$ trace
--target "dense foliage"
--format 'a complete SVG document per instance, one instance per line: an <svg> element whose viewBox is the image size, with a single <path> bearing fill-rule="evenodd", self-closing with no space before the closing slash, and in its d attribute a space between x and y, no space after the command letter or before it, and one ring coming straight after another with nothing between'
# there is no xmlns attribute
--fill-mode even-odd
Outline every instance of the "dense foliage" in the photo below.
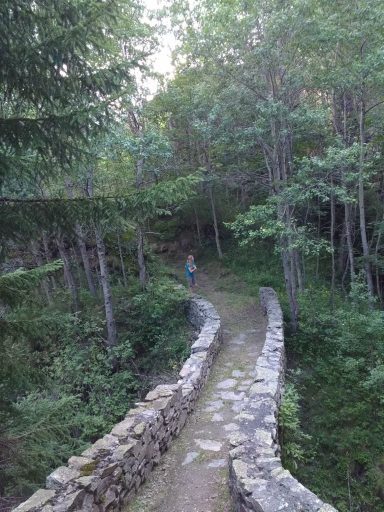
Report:
<svg viewBox="0 0 384 512"><path fill-rule="evenodd" d="M6 321L15 327L0 340L3 360L0 372L1 390L0 416L1 424L0 435L1 443L0 458L1 492L18 496L26 495L42 485L48 472L65 461L71 454L80 452L88 443L96 440L121 419L137 397L163 378L172 380L187 352L188 331L184 314L184 292L176 288L164 273L157 272L157 278L150 281L146 293L141 292L136 279L129 278L128 288L117 284L112 288L115 299L116 316L120 337L119 345L111 350L106 349L104 336L105 324L100 306L87 292L83 292L80 312L75 315L68 309L68 293L59 289L49 306L35 293L7 315Z"/></svg>
<svg viewBox="0 0 384 512"><path fill-rule="evenodd" d="M384 380L384 316L382 311L370 308L369 295L361 280L355 284L347 298L335 297L333 308L330 302L330 291L321 286L309 289L300 297L301 315L300 326L297 336L291 339L291 355L299 365L300 371L295 380L303 400L302 420L306 432L311 436L315 454L306 466L298 466L297 474L301 481L323 496L327 500L333 502L340 511L359 510L380 510L384 496L382 461L382 438L384 434L383 388ZM304 443L305 449L310 452L312 446Z"/></svg>

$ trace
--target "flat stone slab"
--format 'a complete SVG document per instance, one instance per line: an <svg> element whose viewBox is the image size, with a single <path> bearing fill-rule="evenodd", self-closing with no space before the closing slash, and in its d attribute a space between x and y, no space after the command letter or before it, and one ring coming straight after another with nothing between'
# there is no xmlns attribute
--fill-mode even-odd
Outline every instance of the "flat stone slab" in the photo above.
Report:
<svg viewBox="0 0 384 512"><path fill-rule="evenodd" d="M236 393L232 391L222 391L224 392L220 392L219 396L224 400L236 401L240 401L243 400L245 394L243 393L245 392Z"/></svg>
<svg viewBox="0 0 384 512"><path fill-rule="evenodd" d="M196 444L202 449L204 450L211 451L220 451L222 447L222 443L212 440L195 439Z"/></svg>
<svg viewBox="0 0 384 512"><path fill-rule="evenodd" d="M219 413L215 413L215 415L214 413L211 419L212 422L223 422L224 420L224 419L223 415Z"/></svg>
<svg viewBox="0 0 384 512"><path fill-rule="evenodd" d="M184 466L191 463L192 462L199 456L199 452L188 452L186 456L183 462L182 461L182 466Z"/></svg>
<svg viewBox="0 0 384 512"><path fill-rule="evenodd" d="M239 430L239 425L238 425L234 423L230 423L228 424L223 426L223 427L226 432L230 432L234 431Z"/></svg>
<svg viewBox="0 0 384 512"><path fill-rule="evenodd" d="M18 512L29 512L33 510L36 510L48 503L51 498L55 495L55 490L50 490L40 489L34 493L27 501L21 504L14 510Z"/></svg>
<svg viewBox="0 0 384 512"><path fill-rule="evenodd" d="M234 403L232 407L232 411L236 412L234 413L238 413L242 410L243 406L243 403L241 402L236 402L238 403Z"/></svg>
<svg viewBox="0 0 384 512"><path fill-rule="evenodd" d="M219 382L216 386L216 388L221 389L230 389L236 386L237 385L237 381L234 379L226 379L226 380Z"/></svg>
<svg viewBox="0 0 384 512"><path fill-rule="evenodd" d="M237 370L233 370L232 372L232 376L237 378L241 378L246 376L246 373L243 371Z"/></svg>
<svg viewBox="0 0 384 512"><path fill-rule="evenodd" d="M73 480L81 475L79 470L71 468L64 466L62 466L55 469L46 479L46 487L49 489L59 489L65 486L69 481Z"/></svg>
<svg viewBox="0 0 384 512"><path fill-rule="evenodd" d="M227 466L227 460L225 459L215 459L208 464L208 467L213 468L222 468Z"/></svg>
<svg viewBox="0 0 384 512"><path fill-rule="evenodd" d="M218 400L216 401L208 402L208 406L203 410L206 412L215 412L219 410L224 406L224 402L222 400Z"/></svg>

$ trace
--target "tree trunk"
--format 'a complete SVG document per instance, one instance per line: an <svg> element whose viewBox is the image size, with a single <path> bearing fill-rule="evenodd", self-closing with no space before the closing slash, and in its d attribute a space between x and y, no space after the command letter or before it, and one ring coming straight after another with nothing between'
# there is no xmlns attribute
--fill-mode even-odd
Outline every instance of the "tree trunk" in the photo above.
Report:
<svg viewBox="0 0 384 512"><path fill-rule="evenodd" d="M71 242L71 248L69 252L70 252L71 261L74 262L76 275L76 281L78 284L78 288L80 289L85 286L83 286L83 279L81 261L81 257L79 256L78 247L74 247L76 246Z"/></svg>
<svg viewBox="0 0 384 512"><path fill-rule="evenodd" d="M117 332L113 309L112 298L106 255L105 244L99 227L95 224L94 229L96 241L96 246L100 269L100 282L103 294L105 312L107 329L107 344L109 348L117 345ZM88 172L86 190L88 197L93 198L93 168L89 168Z"/></svg>
<svg viewBox="0 0 384 512"><path fill-rule="evenodd" d="M339 250L338 248L337 270L340 275L341 274L343 273L345 269L346 249L346 231L345 222L343 221L342 227L342 231L340 237Z"/></svg>
<svg viewBox="0 0 384 512"><path fill-rule="evenodd" d="M127 279L126 275L124 262L121 244L120 241L120 236L118 233L117 237L119 254L120 259L121 267L123 278L124 286L127 287Z"/></svg>
<svg viewBox="0 0 384 512"><path fill-rule="evenodd" d="M144 250L144 241L143 230L141 226L138 226L136 231L137 233L137 257L139 272L139 280L142 290L144 290L146 286L146 270Z"/></svg>
<svg viewBox="0 0 384 512"><path fill-rule="evenodd" d="M364 268L369 295L374 296L374 288L371 269L371 266L369 258L369 247L367 239L365 209L364 186L364 182L363 177L364 173L365 147L365 107L364 102L361 98L360 104L359 121L360 149L359 166L358 196L360 229L364 262Z"/></svg>
<svg viewBox="0 0 384 512"><path fill-rule="evenodd" d="M331 176L331 206L330 204L331 212L331 225L330 229L331 253L332 276L331 279L331 301L333 306L334 301L335 283L336 272L335 265L335 246L334 242L335 220L335 206L334 191L333 176Z"/></svg>
<svg viewBox="0 0 384 512"><path fill-rule="evenodd" d="M113 309L112 298L106 256L105 245L99 228L95 226L95 230L96 244L100 268L100 277L103 294L107 329L107 344L109 348L116 346L117 342L117 332Z"/></svg>
<svg viewBox="0 0 384 512"><path fill-rule="evenodd" d="M75 228L77 239L77 243L80 250L83 265L87 281L89 291L94 298L97 294L90 265L89 257L86 246L84 233L81 224L76 224Z"/></svg>
<svg viewBox="0 0 384 512"><path fill-rule="evenodd" d="M79 310L79 305L77 289L70 265L70 259L66 248L64 244L63 239L60 234L56 239L57 244L60 256L63 262L64 268L64 278L69 289L71 293L74 312Z"/></svg>
<svg viewBox="0 0 384 512"><path fill-rule="evenodd" d="M377 294L381 304L382 302L382 294L380 282L380 270L378 262L378 258L380 249L381 238L382 234L382 225L381 223L380 225L379 232L377 238L375 249L376 272L376 282ZM384 222L384 217L383 215L382 223Z"/></svg>
<svg viewBox="0 0 384 512"><path fill-rule="evenodd" d="M198 238L198 242L201 247L202 245L201 234L199 220L198 214L196 208L194 208L195 217L196 227L197 234Z"/></svg>
<svg viewBox="0 0 384 512"><path fill-rule="evenodd" d="M96 297L96 291L94 283L88 255L86 247L85 238L82 226L78 223L76 223L75 228L77 244L79 248L83 265L84 270L86 277L89 291L93 297ZM70 179L66 177L65 184L68 196L71 199L73 199L73 185Z"/></svg>
<svg viewBox="0 0 384 512"><path fill-rule="evenodd" d="M303 292L305 287L304 285L304 281L302 268L300 256L298 251L294 249L293 253L294 263L296 271L298 288L300 292Z"/></svg>
<svg viewBox="0 0 384 512"><path fill-rule="evenodd" d="M139 281L143 291L146 287L147 275L144 248L144 229L139 220L136 231L137 245L137 260L139 271ZM137 162L136 167L136 187L139 191L143 186L143 171L144 159L140 158Z"/></svg>
<svg viewBox="0 0 384 512"><path fill-rule="evenodd" d="M344 204L345 223L346 235L348 254L349 265L350 271L351 283L353 283L355 278L354 256L353 251L353 246L351 230L350 210L350 206L346 201Z"/></svg>
<svg viewBox="0 0 384 512"><path fill-rule="evenodd" d="M223 259L223 255L220 242L219 232L215 206L213 194L213 187L211 183L209 183L208 187L212 212L214 229L215 233L215 238L218 255L219 259Z"/></svg>
<svg viewBox="0 0 384 512"><path fill-rule="evenodd" d="M32 241L32 252L34 255L36 263L39 267L43 266L44 264L43 258L42 258L39 245L36 241ZM49 304L53 303L52 302L51 294L50 293L48 279L44 276L41 283L42 289L46 297L48 305Z"/></svg>
<svg viewBox="0 0 384 512"><path fill-rule="evenodd" d="M298 305L296 296L295 292L296 286L295 288L294 281L295 277L292 273L291 263L290 261L289 252L284 246L282 249L282 259L284 274L285 285L290 307L291 321L293 332L297 332L298 309Z"/></svg>

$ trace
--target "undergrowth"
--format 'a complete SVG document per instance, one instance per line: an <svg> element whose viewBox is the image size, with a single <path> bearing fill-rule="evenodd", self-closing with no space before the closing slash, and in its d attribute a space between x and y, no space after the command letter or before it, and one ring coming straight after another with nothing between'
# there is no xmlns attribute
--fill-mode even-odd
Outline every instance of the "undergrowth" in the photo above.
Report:
<svg viewBox="0 0 384 512"><path fill-rule="evenodd" d="M68 312L68 294L62 290L57 292L52 305L46 307L34 294L7 316L7 324L12 323L14 328L0 337L0 347L3 357L0 373L0 495L26 496L42 486L48 473L104 434L123 417L132 404L154 384L174 378L189 349L188 340L191 332L184 315L185 291L175 288L175 283L159 270L155 279L151 279L145 293L140 290L134 277L125 288L115 284L113 291L119 336L118 346L108 351L104 339L105 328L101 304L84 291L81 295L82 305L80 313L74 314Z"/></svg>

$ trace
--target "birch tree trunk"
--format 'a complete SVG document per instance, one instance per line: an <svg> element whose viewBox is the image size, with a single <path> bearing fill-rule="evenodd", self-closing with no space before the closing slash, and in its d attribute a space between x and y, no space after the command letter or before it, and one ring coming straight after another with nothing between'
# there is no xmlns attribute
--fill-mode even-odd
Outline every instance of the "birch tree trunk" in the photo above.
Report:
<svg viewBox="0 0 384 512"><path fill-rule="evenodd" d="M66 248L63 241L62 234L56 237L57 246L59 251L60 257L62 259L64 268L64 278L69 289L71 293L74 312L79 310L79 305L77 289L76 285L71 268L70 263L70 259Z"/></svg>
<svg viewBox="0 0 384 512"><path fill-rule="evenodd" d="M89 291L94 298L97 295L95 286L90 265L89 258L86 246L84 232L82 226L78 223L76 223L75 226L76 239L80 252L84 270L86 277ZM67 178L65 181L66 190L69 198L73 200L73 185L71 181Z"/></svg>
<svg viewBox="0 0 384 512"><path fill-rule="evenodd" d="M80 252L85 273L89 290L92 296L96 297L97 294L91 269L90 264L89 258L85 242L85 237L82 226L80 224L76 224L75 229L77 238L77 242Z"/></svg>
<svg viewBox="0 0 384 512"><path fill-rule="evenodd" d="M197 234L198 238L198 242L201 247L202 245L201 235L199 219L198 214L196 208L194 208L195 217L196 227Z"/></svg>
<svg viewBox="0 0 384 512"><path fill-rule="evenodd" d="M95 227L96 244L100 268L100 277L104 300L107 330L107 343L110 348L117 345L117 333L113 310L112 297L106 255L105 244L99 228Z"/></svg>
<svg viewBox="0 0 384 512"><path fill-rule="evenodd" d="M219 232L217 218L214 200L213 193L213 187L211 183L209 183L208 187L210 200L213 219L213 221L215 236L216 246L218 254L219 259L222 259L223 257L222 249L221 248Z"/></svg>
<svg viewBox="0 0 384 512"><path fill-rule="evenodd" d="M103 296L106 319L107 333L107 344L109 348L117 345L117 330L114 315L111 290L106 255L105 245L100 228L95 224L94 229L96 241L96 246L100 270L100 280ZM91 167L88 172L86 191L88 197L93 197L93 170Z"/></svg>

